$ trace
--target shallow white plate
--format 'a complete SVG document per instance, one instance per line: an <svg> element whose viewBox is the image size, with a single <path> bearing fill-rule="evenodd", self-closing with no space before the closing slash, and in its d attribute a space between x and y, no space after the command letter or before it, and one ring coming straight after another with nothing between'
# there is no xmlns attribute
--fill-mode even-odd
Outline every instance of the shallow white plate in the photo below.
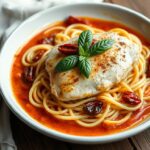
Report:
<svg viewBox="0 0 150 150"><path fill-rule="evenodd" d="M2 49L0 56L0 81L1 91L3 94L5 101L13 112L23 121L31 127L40 132L51 137L62 140L70 142L79 143L89 144L100 143L104 143L119 140L136 134L142 131L150 126L150 120L149 120L138 126L126 131L119 133L111 135L105 136L97 136L93 137L83 136L75 136L62 133L46 127L35 120L28 115L21 107L17 102L12 92L10 80L10 75L13 57L20 46L24 43L42 28L53 22L64 19L70 15L81 16L87 16L120 22L121 23L133 28L141 33L150 41L150 20L144 16L138 13L127 8L115 5L103 3L104 4L96 3L81 3L79 4L74 4L55 7L46 10L37 14L23 22L13 33L8 39L5 43Z"/></svg>

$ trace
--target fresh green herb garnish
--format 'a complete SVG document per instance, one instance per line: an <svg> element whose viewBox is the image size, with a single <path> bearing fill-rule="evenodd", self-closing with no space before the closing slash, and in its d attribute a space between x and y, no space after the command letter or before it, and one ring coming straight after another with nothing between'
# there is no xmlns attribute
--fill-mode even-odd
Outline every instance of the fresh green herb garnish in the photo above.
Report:
<svg viewBox="0 0 150 150"><path fill-rule="evenodd" d="M80 35L78 41L78 46L79 50L78 55L71 55L64 58L56 65L56 71L59 72L67 71L77 66L82 74L87 78L88 78L92 69L91 64L88 58L95 55L100 54L111 48L115 41L111 39L106 39L99 41L92 45L93 35L91 31L89 30L84 30Z"/></svg>
<svg viewBox="0 0 150 150"><path fill-rule="evenodd" d="M69 56L68 56L64 58L57 64L55 69L57 70L55 71L62 72L67 71L73 68L77 65L78 61L78 59L79 59L77 55L71 55Z"/></svg>
<svg viewBox="0 0 150 150"><path fill-rule="evenodd" d="M95 55L100 54L111 48L114 42L114 40L110 39L106 39L99 41L93 45L90 49L90 56L91 56Z"/></svg>
<svg viewBox="0 0 150 150"><path fill-rule="evenodd" d="M78 46L82 46L84 50L88 51L88 50L90 47L92 43L93 35L91 31L90 30L86 30L82 32L79 37L78 42Z"/></svg>
<svg viewBox="0 0 150 150"><path fill-rule="evenodd" d="M91 70L91 64L87 57L81 56L79 56L79 60L78 65L80 71L87 79L89 77Z"/></svg>

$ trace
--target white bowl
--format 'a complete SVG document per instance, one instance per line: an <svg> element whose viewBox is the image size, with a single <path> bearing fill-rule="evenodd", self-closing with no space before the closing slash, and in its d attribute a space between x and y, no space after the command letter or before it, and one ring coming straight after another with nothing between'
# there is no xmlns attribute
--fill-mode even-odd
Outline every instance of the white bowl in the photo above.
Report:
<svg viewBox="0 0 150 150"><path fill-rule="evenodd" d="M129 27L133 28L141 33L150 41L150 20L144 16L130 9L116 5L109 4L105 3L99 4L101 3L81 3L79 4L74 4L55 7L48 9L33 16L28 19L21 24L11 35L5 43L2 49L0 56L0 81L1 91L4 97L5 101L11 110L23 121L28 125L38 131L46 135L57 139L75 143L92 144L99 143L103 143L110 142L123 139L136 134L142 131L150 126L150 120L145 121L144 123L126 131L110 135L102 136L76 136L62 133L49 128L41 124L29 116L21 107L16 100L11 89L10 76L11 69L13 57L20 46L42 28L47 25L51 23L56 21L65 19L68 15L83 16L88 16L98 18L103 18L101 19L116 21L126 25Z"/></svg>

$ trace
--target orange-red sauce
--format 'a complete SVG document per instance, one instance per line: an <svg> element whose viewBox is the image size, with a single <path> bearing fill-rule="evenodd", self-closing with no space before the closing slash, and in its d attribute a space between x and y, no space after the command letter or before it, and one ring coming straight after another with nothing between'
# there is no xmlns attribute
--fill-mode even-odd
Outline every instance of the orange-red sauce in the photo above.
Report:
<svg viewBox="0 0 150 150"><path fill-rule="evenodd" d="M43 32L47 29L45 29L39 33L35 36L26 44L22 47L19 53L15 55L14 60L14 62L12 66L12 71L11 75L12 87L14 94L18 102L26 112L36 120L42 124L48 127L61 132L69 134L84 136L89 136L106 135L122 131L128 128L136 123L141 121L146 118L150 115L150 106L140 109L134 112L131 118L125 123L121 125L116 127L112 127L101 125L99 125L95 127L89 128L83 127L77 124L73 121L63 121L55 118L46 112L44 109L35 107L30 104L28 96L29 90L31 85L27 84L24 83L21 77L21 75L23 71L23 67L21 63L21 59L25 51L29 48L37 44L37 41L42 38L44 37ZM96 19L86 18L82 18L88 20L92 26L102 29L107 31L107 30L118 27L125 29L131 33L132 33L138 36L145 45L149 45L148 41L145 40L143 36L131 29L123 25L118 23L112 22ZM66 26L63 22L59 22L58 25L62 24L60 25Z"/></svg>

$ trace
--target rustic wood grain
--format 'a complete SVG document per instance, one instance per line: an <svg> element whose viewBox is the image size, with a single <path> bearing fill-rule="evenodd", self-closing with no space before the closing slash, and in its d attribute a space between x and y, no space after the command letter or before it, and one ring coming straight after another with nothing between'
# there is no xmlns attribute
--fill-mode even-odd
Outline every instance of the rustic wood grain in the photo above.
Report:
<svg viewBox="0 0 150 150"><path fill-rule="evenodd" d="M131 140L137 149L138 150L150 150L150 129L147 130L131 138Z"/></svg>
<svg viewBox="0 0 150 150"><path fill-rule="evenodd" d="M105 1L113 3L128 7L129 8L130 8L142 13L143 14L149 17L150 17L150 7L149 9L150 5L150 0L107 0Z"/></svg>
<svg viewBox="0 0 150 150"><path fill-rule="evenodd" d="M74 144L70 144L71 150L134 150L134 148L128 140L129 139L127 139L117 142L107 144L91 145L84 145Z"/></svg>
<svg viewBox="0 0 150 150"><path fill-rule="evenodd" d="M45 136L33 130L23 123L13 115L11 115L11 122L13 134L16 143L18 148L18 150L150 150L150 129L135 136L131 138L127 139L117 142L108 144L96 145L86 145L72 144L55 140ZM140 12L149 17L150 17L150 0L104 0L107 2L113 3L125 6Z"/></svg>

